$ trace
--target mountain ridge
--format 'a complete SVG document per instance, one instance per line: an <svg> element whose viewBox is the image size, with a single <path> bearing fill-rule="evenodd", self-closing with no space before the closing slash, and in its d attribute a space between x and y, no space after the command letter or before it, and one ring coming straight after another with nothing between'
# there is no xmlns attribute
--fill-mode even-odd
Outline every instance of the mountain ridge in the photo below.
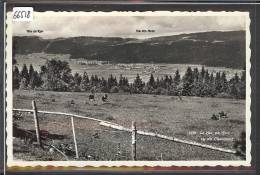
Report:
<svg viewBox="0 0 260 175"><path fill-rule="evenodd" d="M201 64L209 66L216 66L242 69L245 65L245 31L213 31L209 32L204 32L166 36L154 37L147 39L126 38L114 37L98 37L84 36L64 38L46 39L36 36L13 36L13 46L16 54L25 54L41 52L56 54L70 54L72 59L80 58L91 59L115 62L116 63L162 63L185 64Z"/></svg>

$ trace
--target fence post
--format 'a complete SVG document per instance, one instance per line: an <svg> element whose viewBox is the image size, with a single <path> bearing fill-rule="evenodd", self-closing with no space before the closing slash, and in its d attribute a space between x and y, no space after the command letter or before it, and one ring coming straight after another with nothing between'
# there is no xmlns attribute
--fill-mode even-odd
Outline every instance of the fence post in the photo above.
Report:
<svg viewBox="0 0 260 175"><path fill-rule="evenodd" d="M37 141L37 145L38 143L41 148L42 146L42 144L40 135L39 120L38 122L37 108L36 103L33 99L32 103L34 118L35 128Z"/></svg>
<svg viewBox="0 0 260 175"><path fill-rule="evenodd" d="M136 160L136 131L137 133L136 126L136 122L133 121L132 124L132 155L131 153L132 157L132 160Z"/></svg>
<svg viewBox="0 0 260 175"><path fill-rule="evenodd" d="M72 115L71 120L73 135L74 143L75 147L76 157L77 160L79 158L77 144L75 130L74 122L74 118Z"/></svg>

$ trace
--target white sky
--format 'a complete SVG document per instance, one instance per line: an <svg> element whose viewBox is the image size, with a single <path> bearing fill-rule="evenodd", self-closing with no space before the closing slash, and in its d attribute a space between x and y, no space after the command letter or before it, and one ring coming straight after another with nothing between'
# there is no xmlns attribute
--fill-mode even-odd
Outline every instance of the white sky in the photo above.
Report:
<svg viewBox="0 0 260 175"><path fill-rule="evenodd" d="M182 33L187 33L211 31L222 31L241 30L245 30L245 16L179 16L102 16L84 15L77 15L77 13L71 13L71 15L62 16L52 13L51 15L41 14L37 11L34 15L34 20L31 22L13 22L13 32L15 36L36 35L45 38L71 37L78 36L91 36L114 37L148 38L158 36L179 34ZM43 30L43 33L31 34L26 31L29 30ZM155 32L143 32L139 33L135 31L138 29L141 30L155 30Z"/></svg>

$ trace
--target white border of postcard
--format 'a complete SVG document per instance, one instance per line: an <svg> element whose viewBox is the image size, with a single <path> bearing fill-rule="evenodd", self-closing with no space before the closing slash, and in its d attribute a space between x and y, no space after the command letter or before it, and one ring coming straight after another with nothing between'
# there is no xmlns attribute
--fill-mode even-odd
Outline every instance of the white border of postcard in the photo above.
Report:
<svg viewBox="0 0 260 175"><path fill-rule="evenodd" d="M55 15L62 16L78 15L83 16L87 15L96 16L244 16L246 19L246 160L216 161L188 161L190 160L184 161L21 161L13 160L13 154L12 119L13 98L12 89L12 36L13 32L12 27L13 20L12 19L12 12L7 12L7 24L6 33L7 37L6 39L7 43L6 50L6 90L7 94L6 99L7 104L6 107L7 116L6 118L7 124L6 128L7 134L6 142L7 146L7 167L18 166L22 167L27 166L49 166L47 165L56 166L74 166L78 167L93 166L93 167L104 166L162 166L166 167L171 166L215 166L219 165L224 166L251 166L251 142L250 138L251 132L251 121L250 123L251 113L250 109L251 103L251 86L250 88L251 81L250 70L251 66L250 59L251 54L250 45L251 38L250 31L250 21L249 12L227 12L223 11L219 12L214 12L210 11L206 12L172 12L168 11L142 12L75 12L58 12L48 11L46 12L34 12L34 15L46 15L51 16Z"/></svg>

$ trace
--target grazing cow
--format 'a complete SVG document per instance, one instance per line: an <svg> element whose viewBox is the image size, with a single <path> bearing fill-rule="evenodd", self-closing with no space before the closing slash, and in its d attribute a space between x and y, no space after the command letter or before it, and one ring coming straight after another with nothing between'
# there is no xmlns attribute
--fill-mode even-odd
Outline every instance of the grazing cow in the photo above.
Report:
<svg viewBox="0 0 260 175"><path fill-rule="evenodd" d="M102 95L102 101L105 102L108 100L108 95L106 93L103 97Z"/></svg>
<svg viewBox="0 0 260 175"><path fill-rule="evenodd" d="M100 138L99 133L95 133L94 135L93 133L93 137L97 139L99 139Z"/></svg>
<svg viewBox="0 0 260 175"><path fill-rule="evenodd" d="M222 118L228 118L227 115L228 114L223 111L221 111L220 113L219 111L219 116Z"/></svg>
<svg viewBox="0 0 260 175"><path fill-rule="evenodd" d="M91 101L95 101L95 99L94 94L90 94L92 95L89 95L89 100Z"/></svg>
<svg viewBox="0 0 260 175"><path fill-rule="evenodd" d="M211 118L213 120L219 120L219 116L215 114L213 114Z"/></svg>

